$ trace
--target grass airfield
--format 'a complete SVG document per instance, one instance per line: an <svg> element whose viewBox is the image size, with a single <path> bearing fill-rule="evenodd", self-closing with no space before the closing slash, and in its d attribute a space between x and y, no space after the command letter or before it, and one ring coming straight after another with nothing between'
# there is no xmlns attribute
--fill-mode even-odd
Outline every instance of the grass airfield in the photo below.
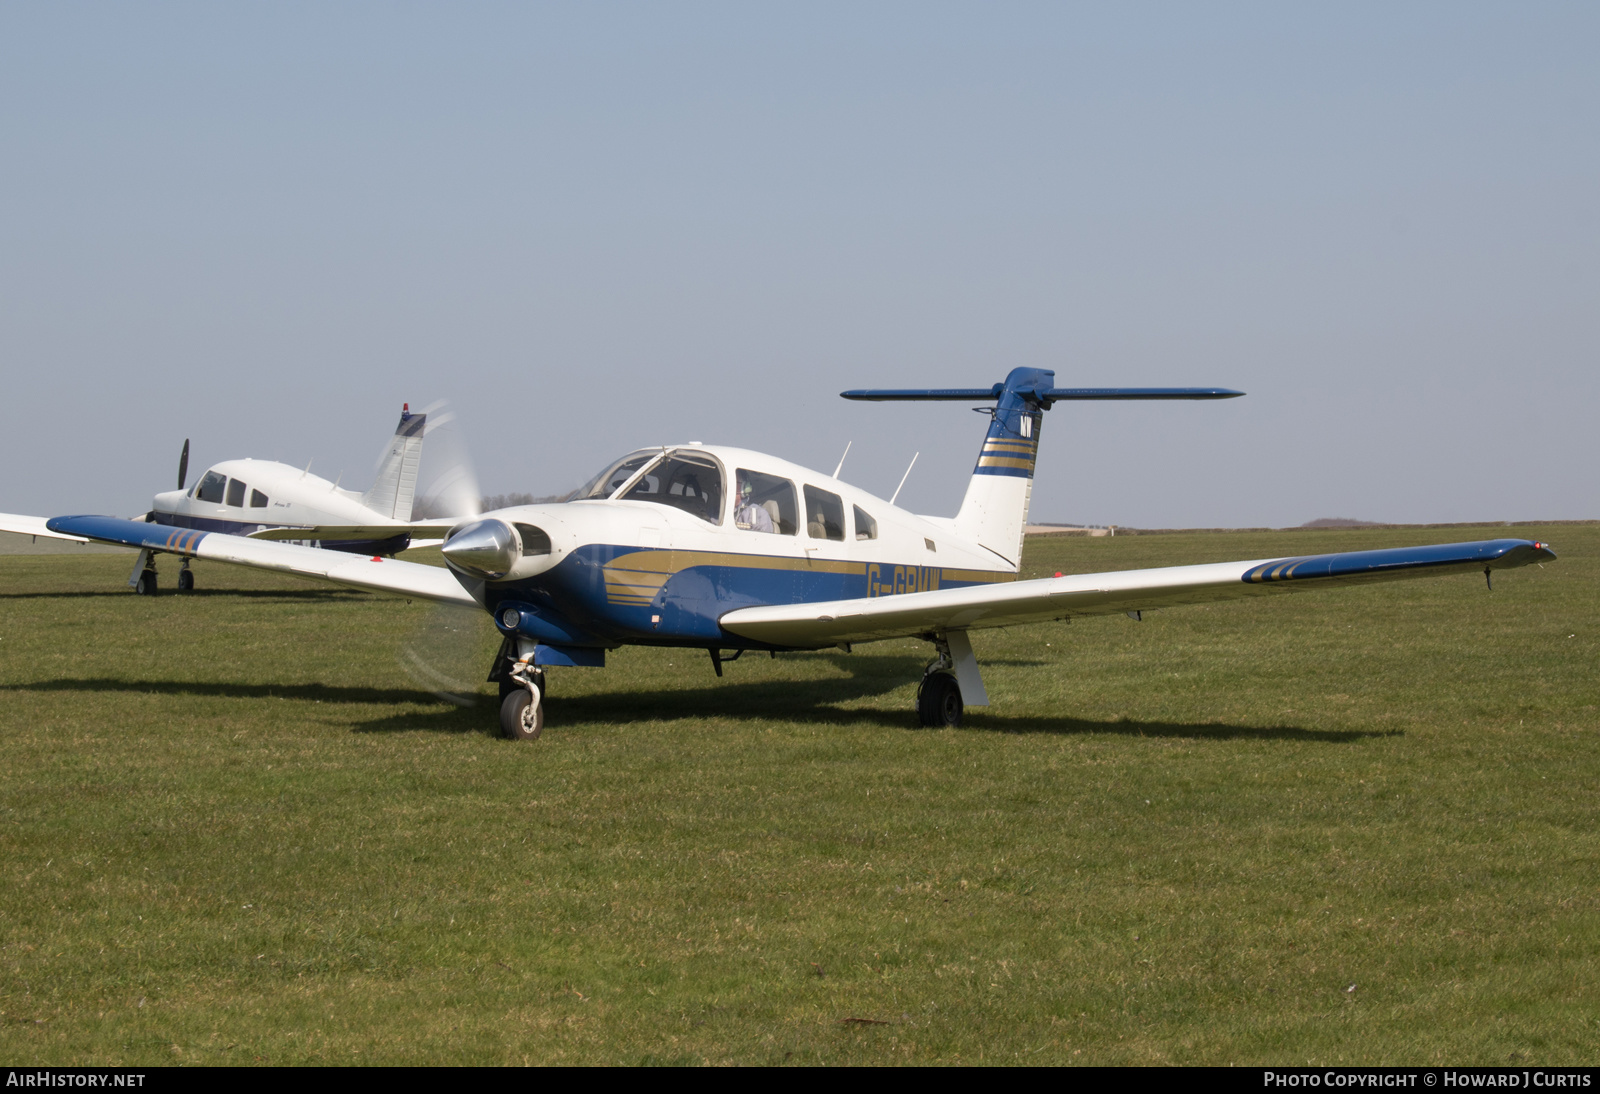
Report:
<svg viewBox="0 0 1600 1094"><path fill-rule="evenodd" d="M553 670L545 739L532 747L495 738L492 686L467 710L441 701L407 677L398 660L434 608L208 564L195 595L139 598L126 589L128 555L0 557L0 1056L15 1064L586 1063L1589 1064L1600 1046L1600 626L1600 526L1030 538L1027 576L1510 536L1550 540L1561 559L1546 568L1434 579L973 634L994 705L957 730L918 730L911 702L928 647L908 641L731 663L718 681L704 652L621 649L605 670ZM487 619L471 620L480 678L496 641Z"/></svg>

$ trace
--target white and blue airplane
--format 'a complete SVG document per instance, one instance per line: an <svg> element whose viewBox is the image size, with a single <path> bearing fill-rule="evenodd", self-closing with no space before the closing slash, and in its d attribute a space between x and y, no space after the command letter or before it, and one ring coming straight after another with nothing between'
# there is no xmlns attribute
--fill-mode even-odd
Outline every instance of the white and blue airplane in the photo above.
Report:
<svg viewBox="0 0 1600 1094"><path fill-rule="evenodd" d="M946 400L993 404L992 417L960 510L953 519L915 515L838 479L759 452L694 443L640 449L608 466L567 502L511 507L457 523L445 536L446 568L199 529L159 527L101 516L62 516L47 522L59 534L306 576L358 588L478 608L490 614L503 639L488 676L501 687L500 727L507 737L532 741L542 733L547 668L604 665L607 650L631 644L705 649L717 669L748 651L818 650L906 636L926 640L936 653L925 669L915 705L924 726L957 726L965 708L989 703L968 631L1098 614L1141 612L1176 605L1457 572L1518 567L1556 557L1544 543L1512 539L1017 580L1043 414L1055 403L1068 400L1233 398L1243 393L1221 389L1079 389L1054 387L1054 372L1020 367L992 388L848 391L844 398L872 400Z"/></svg>
<svg viewBox="0 0 1600 1094"><path fill-rule="evenodd" d="M396 431L379 464L375 483L364 493L347 490L304 469L270 460L237 459L216 463L186 490L190 442L185 440L179 460L177 489L156 494L144 521L168 529L185 529L272 540L286 540L362 555L391 556L411 546L437 543L459 519L411 521L428 414L411 412L405 403ZM0 513L0 531L87 542L90 537L62 535L40 517ZM128 584L141 594L154 595L159 591L154 549L141 549ZM195 588L190 556L182 555L177 581L179 592Z"/></svg>

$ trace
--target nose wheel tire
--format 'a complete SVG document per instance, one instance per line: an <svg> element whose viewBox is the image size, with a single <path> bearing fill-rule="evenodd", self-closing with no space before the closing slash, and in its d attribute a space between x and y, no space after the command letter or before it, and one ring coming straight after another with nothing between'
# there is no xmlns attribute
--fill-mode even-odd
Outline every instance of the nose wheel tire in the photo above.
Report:
<svg viewBox="0 0 1600 1094"><path fill-rule="evenodd" d="M958 682L949 673L937 672L925 676L919 689L917 699L917 711L921 725L928 727L955 727L961 724L964 707Z"/></svg>
<svg viewBox="0 0 1600 1094"><path fill-rule="evenodd" d="M135 586L136 591L139 595L154 596L158 591L157 573L153 570L144 570L140 575Z"/></svg>
<svg viewBox="0 0 1600 1094"><path fill-rule="evenodd" d="M543 724L543 696L531 694L528 689L520 687L505 696L500 709L500 724L503 736L514 740L535 741L541 736Z"/></svg>

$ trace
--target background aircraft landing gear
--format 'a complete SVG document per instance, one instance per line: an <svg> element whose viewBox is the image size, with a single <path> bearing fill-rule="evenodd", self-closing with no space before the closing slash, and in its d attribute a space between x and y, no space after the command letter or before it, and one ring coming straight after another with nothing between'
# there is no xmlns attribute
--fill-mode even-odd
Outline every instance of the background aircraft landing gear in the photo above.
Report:
<svg viewBox="0 0 1600 1094"><path fill-rule="evenodd" d="M177 587L179 592L188 592L194 590L194 576L189 564L187 557L183 562L177 580Z"/></svg>
<svg viewBox="0 0 1600 1094"><path fill-rule="evenodd" d="M945 672L933 671L925 675L919 688L917 698L917 711L921 725L928 727L955 727L961 724L964 706L960 687L953 675Z"/></svg>

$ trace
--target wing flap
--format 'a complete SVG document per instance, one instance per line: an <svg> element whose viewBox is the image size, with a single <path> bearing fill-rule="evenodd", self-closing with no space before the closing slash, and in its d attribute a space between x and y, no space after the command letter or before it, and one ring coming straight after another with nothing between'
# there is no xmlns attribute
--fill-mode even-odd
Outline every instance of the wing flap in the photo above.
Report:
<svg viewBox="0 0 1600 1094"><path fill-rule="evenodd" d="M741 637L781 645L812 647L938 632L1039 622L1072 616L1137 611L1243 597L1487 569L1511 568L1554 559L1555 555L1545 544L1521 540L1497 540L1432 546L1101 573L820 603L776 605L738 609L720 618L724 629Z"/></svg>
<svg viewBox="0 0 1600 1094"><path fill-rule="evenodd" d="M374 592L411 596L469 607L480 605L450 569L391 559L370 559L339 551L97 516L66 516L48 520L49 531L98 541L292 574Z"/></svg>

